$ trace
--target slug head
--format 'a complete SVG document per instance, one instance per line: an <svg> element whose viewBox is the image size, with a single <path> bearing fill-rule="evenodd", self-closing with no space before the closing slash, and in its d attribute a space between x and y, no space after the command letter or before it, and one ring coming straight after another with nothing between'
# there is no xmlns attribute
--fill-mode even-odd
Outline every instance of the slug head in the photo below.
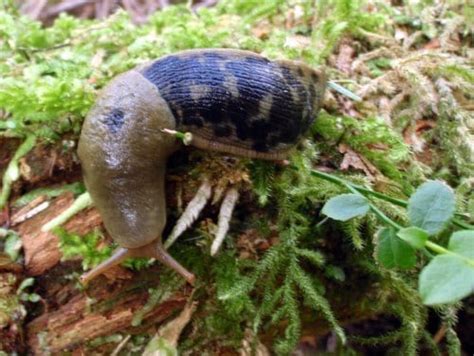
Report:
<svg viewBox="0 0 474 356"><path fill-rule="evenodd" d="M103 219L105 227L112 237L123 248L138 248L160 238L166 221L164 179L166 160L176 147L175 139L161 132L163 128L175 129L175 122L166 102L162 99L158 90L137 71L132 70L117 77L106 86L84 122L79 143L78 153L82 164L85 183L90 194Z"/></svg>

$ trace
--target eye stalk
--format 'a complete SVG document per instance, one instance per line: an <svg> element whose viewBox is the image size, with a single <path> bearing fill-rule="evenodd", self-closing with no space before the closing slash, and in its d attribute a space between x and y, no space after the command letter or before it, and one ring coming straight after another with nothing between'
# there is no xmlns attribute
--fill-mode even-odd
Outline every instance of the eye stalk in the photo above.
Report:
<svg viewBox="0 0 474 356"><path fill-rule="evenodd" d="M119 264L129 258L139 257L154 258L177 272L190 284L194 286L195 280L195 276L187 270L168 254L160 242L153 241L149 244L133 249L121 248L123 247L118 248L110 258L100 264L90 271L82 275L80 279L83 284L86 285L93 279L99 275L107 271L112 267Z"/></svg>

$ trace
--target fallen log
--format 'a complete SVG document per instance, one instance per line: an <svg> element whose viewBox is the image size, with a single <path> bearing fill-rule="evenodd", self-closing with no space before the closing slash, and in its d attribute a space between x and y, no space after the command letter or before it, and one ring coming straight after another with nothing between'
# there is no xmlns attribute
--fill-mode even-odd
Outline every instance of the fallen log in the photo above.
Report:
<svg viewBox="0 0 474 356"><path fill-rule="evenodd" d="M35 355L42 355L48 353L58 354L67 351L72 351L78 348L83 348L87 342L99 337L116 333L129 334L136 334L160 324L185 306L191 291L189 287L164 298L151 308L142 310L149 300L151 290L160 286L160 265L139 273L132 280L104 283L105 277L101 276L85 291L75 288L74 281L63 287L71 294L65 303L52 308L66 291L48 286L60 281L42 281L42 285L48 292L54 290L56 294L46 296L50 311L45 312L27 324L26 330L28 350ZM132 327L132 321L139 312L143 312L140 325Z"/></svg>
<svg viewBox="0 0 474 356"><path fill-rule="evenodd" d="M55 217L73 203L73 193L65 193L52 201L47 209L40 212L36 215L14 227L21 237L25 256L25 267L28 275L33 276L41 275L54 266L60 261L61 257L58 238L53 232L41 232L41 226ZM88 209L75 216L63 226L69 232L82 235L87 233L101 225L101 217L95 209Z"/></svg>

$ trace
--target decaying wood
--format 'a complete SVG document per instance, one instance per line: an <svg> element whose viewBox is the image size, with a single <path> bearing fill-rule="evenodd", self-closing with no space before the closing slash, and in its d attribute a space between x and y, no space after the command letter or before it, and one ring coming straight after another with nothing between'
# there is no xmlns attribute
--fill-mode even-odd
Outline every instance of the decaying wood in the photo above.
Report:
<svg viewBox="0 0 474 356"><path fill-rule="evenodd" d="M89 340L119 332L130 334L142 332L151 326L162 322L176 312L184 307L188 299L190 290L186 289L181 292L177 292L161 302L144 315L140 326L132 327L131 322L137 312L141 310L148 300L149 296L148 289L159 285L160 266L156 266L137 275L135 279L128 280L125 284L121 282L110 284L104 283L104 277L100 277L85 291L74 290L72 286L68 288L76 293L67 302L36 318L27 325L27 344L32 353L36 355L42 355L48 351L54 354L58 354L65 350L71 350ZM49 303L52 303L53 296L48 296ZM64 291L57 290L57 297Z"/></svg>
<svg viewBox="0 0 474 356"><path fill-rule="evenodd" d="M73 203L73 193L65 193L52 201L48 208L42 211L30 219L26 220L14 228L19 234L22 240L25 258L25 266L28 274L34 276L40 275L57 264L60 260L61 256L58 243L59 243L57 236L51 232L42 232L40 228L41 226L55 217ZM83 235L101 225L101 219L98 213L95 209L88 209L75 216L63 226L67 231Z"/></svg>
<svg viewBox="0 0 474 356"><path fill-rule="evenodd" d="M27 275L40 276L40 283L44 289L42 314L28 324L26 341L31 352L36 355L48 353L58 354L65 350L73 350L79 345L84 346L86 341L120 332L135 333L152 324L160 323L185 305L188 298L188 290L176 293L146 313L143 318L142 327L131 327L133 316L148 302L148 289L159 287L160 266L149 268L131 279L132 274L119 267L110 271L107 277L102 276L92 283L85 292L75 288L76 280L65 278L71 266L64 263L60 265L61 255L57 236L51 232L41 232L41 226L56 216L72 204L74 198L72 193L66 193L51 201L47 208L30 217L26 208L12 214L27 218L12 228L21 236L25 257L25 267ZM67 231L83 235L100 226L102 221L96 209L91 208L77 214L63 226ZM36 203L29 206L32 210L36 208ZM77 270L77 266L73 266L73 270Z"/></svg>
<svg viewBox="0 0 474 356"><path fill-rule="evenodd" d="M10 218L10 227L13 227L25 221L30 219L41 212L49 207L50 202L46 201L47 197L43 195L38 197L34 199L29 203L15 212Z"/></svg>

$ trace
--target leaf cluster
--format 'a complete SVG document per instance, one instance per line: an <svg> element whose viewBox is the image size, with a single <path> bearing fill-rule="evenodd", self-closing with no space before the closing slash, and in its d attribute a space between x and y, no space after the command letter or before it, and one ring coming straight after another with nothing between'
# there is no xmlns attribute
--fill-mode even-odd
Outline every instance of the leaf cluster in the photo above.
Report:
<svg viewBox="0 0 474 356"><path fill-rule="evenodd" d="M414 268L417 260L416 255L416 250L422 251L431 256L426 250L426 247L438 254L421 270L419 282L419 292L424 303L428 305L453 303L473 293L474 289L474 229L455 231L449 239L447 249L430 240L447 228L447 224L453 220L455 211L455 196L451 188L438 181L428 181L419 187L411 197L407 205L410 227L402 227L379 211L367 198L357 191L351 194L343 194L329 200L323 208L322 213L334 219L343 221L366 214L371 210L385 223L389 226L380 230L377 235L377 258L382 265L388 268L396 268L409 269ZM463 226L466 224L458 223Z"/></svg>

